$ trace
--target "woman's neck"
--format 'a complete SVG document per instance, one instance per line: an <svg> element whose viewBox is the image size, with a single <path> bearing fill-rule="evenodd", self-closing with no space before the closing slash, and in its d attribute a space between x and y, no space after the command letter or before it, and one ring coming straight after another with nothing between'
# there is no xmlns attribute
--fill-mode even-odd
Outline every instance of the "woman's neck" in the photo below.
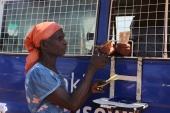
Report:
<svg viewBox="0 0 170 113"><path fill-rule="evenodd" d="M53 71L57 73L58 73L56 66L56 62L57 58L53 56L45 55L41 55L41 57L39 61L41 64Z"/></svg>

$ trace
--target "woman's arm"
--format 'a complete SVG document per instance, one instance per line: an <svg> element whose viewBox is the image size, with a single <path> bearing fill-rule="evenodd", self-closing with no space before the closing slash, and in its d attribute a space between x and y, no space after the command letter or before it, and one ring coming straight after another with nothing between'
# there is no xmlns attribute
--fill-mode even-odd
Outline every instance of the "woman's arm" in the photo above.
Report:
<svg viewBox="0 0 170 113"><path fill-rule="evenodd" d="M52 103L64 108L68 109L75 112L76 111L79 109L82 104L83 104L90 94L89 90L90 88L92 78L95 72L100 69L104 67L105 67L107 59L107 55L104 55L98 56L98 52L92 56L92 57L89 65L84 77L79 85L73 92L74 93L69 94L62 86L58 87L54 92L47 96L47 99L52 102Z"/></svg>

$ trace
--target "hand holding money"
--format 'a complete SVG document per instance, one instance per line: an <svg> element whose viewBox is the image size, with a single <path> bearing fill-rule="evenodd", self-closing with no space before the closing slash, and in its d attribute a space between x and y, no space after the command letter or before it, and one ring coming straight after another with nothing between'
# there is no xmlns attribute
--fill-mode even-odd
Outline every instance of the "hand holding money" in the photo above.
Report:
<svg viewBox="0 0 170 113"><path fill-rule="evenodd" d="M99 51L104 54L109 55L115 52L115 48L113 43L112 45L112 41L108 41L104 43L100 46L98 48Z"/></svg>
<svg viewBox="0 0 170 113"><path fill-rule="evenodd" d="M130 56L131 52L131 45L129 44L116 44L115 48L117 52L125 56Z"/></svg>
<svg viewBox="0 0 170 113"><path fill-rule="evenodd" d="M107 80L102 84L97 87L101 88L104 87L111 82L118 79L117 74L114 75Z"/></svg>
<svg viewBox="0 0 170 113"><path fill-rule="evenodd" d="M120 32L119 35L119 42L120 43L116 44L115 48L117 52L125 56L129 56L131 53L131 46L132 45L128 44L130 35L130 31L123 31L125 32Z"/></svg>

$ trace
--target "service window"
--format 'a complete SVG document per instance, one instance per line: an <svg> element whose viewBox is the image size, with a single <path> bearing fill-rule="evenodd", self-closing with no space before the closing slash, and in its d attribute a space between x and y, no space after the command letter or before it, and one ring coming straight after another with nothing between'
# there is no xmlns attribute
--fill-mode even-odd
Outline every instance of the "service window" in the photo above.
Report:
<svg viewBox="0 0 170 113"><path fill-rule="evenodd" d="M111 11L110 19L109 24L109 30L108 39L114 41L112 42L117 43L121 42L120 38L121 36L121 32L124 33L129 33L129 42L133 48L132 51L133 52L132 56L139 57L137 56L148 57L163 57L165 58L170 57L170 48L169 43L170 38L169 36L170 30L168 26L170 25L168 22L170 21L168 11L170 8L169 2L167 6L166 3L170 1L166 0L112 0L112 3L110 11Z"/></svg>
<svg viewBox="0 0 170 113"><path fill-rule="evenodd" d="M98 0L20 0L22 1L16 0L11 1L2 0L3 5L4 9L3 10L2 23L0 41L0 52L3 53L12 53L18 54L27 53L27 52L24 47L23 42L24 44L24 39L28 32L33 28L35 24L46 21L54 21L62 26L65 34L65 38L68 43L68 48L66 54L67 55L90 55L92 54L93 46L95 41L97 20L98 6Z"/></svg>

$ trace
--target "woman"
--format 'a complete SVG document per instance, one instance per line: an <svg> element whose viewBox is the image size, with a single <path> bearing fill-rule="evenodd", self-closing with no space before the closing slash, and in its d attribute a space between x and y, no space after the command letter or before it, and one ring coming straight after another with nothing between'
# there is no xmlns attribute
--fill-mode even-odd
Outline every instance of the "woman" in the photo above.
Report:
<svg viewBox="0 0 170 113"><path fill-rule="evenodd" d="M104 89L98 87L98 85L102 84L102 81L95 81L92 85L91 82L92 78L95 72L100 69L105 67L106 62L108 57L105 55L98 56L97 49L94 54L91 58L91 60L84 77L79 85L72 93L68 93L61 73L56 67L56 63L57 57L62 56L65 54L67 47L67 43L64 38L64 34L62 28L57 23L53 22L42 22L44 23L37 24L32 30L26 37L25 42L25 46L26 50L28 50L30 54L26 57L26 78L25 80L26 96L29 108L32 113L64 113L64 112L68 113L71 111L76 112L74 111L78 110L88 97L90 95L93 93L101 93Z"/></svg>

